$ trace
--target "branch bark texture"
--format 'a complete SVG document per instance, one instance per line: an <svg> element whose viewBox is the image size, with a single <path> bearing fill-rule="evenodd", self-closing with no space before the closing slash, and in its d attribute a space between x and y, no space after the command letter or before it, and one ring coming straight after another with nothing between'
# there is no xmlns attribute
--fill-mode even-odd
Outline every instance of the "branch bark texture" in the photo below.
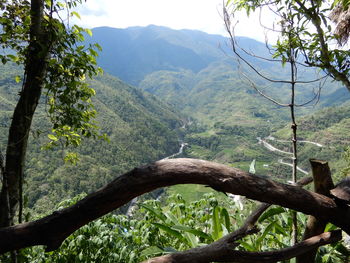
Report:
<svg viewBox="0 0 350 263"><path fill-rule="evenodd" d="M134 169L126 174L120 176L104 187L86 197L71 207L57 211L50 215L36 221L0 229L0 253L36 245L45 245L48 251L57 249L66 238L77 229L91 221L127 203L135 197L158 188L179 184L199 184L208 185L221 191L245 196L248 198L293 209L304 213L313 215L325 221L333 223L350 234L350 213L349 208L339 207L331 198L302 189L297 186L283 184L248 173L241 170L212 162L194 159L180 158L181 159L162 160L149 165Z"/></svg>

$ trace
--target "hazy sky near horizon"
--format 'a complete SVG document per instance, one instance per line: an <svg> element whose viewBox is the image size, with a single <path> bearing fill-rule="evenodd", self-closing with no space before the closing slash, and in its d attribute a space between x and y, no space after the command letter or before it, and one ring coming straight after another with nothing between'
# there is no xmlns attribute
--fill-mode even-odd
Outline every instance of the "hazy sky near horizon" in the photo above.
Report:
<svg viewBox="0 0 350 263"><path fill-rule="evenodd" d="M77 23L89 28L103 26L107 26L119 28L124 28L134 26L146 26L151 24L156 25L169 27L173 29L194 29L203 31L212 34L218 34L228 36L224 28L224 23L222 17L222 8L223 4L222 0L146 0L86 0L78 10L82 20ZM259 25L257 16L249 19L242 15L236 28L236 35L241 36L246 36L260 41L264 41L264 34Z"/></svg>

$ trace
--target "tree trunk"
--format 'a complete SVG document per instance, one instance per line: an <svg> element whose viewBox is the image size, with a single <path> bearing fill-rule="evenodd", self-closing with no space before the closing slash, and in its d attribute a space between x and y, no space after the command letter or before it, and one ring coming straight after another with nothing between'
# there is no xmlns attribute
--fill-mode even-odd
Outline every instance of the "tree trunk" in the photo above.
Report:
<svg viewBox="0 0 350 263"><path fill-rule="evenodd" d="M46 71L46 59L48 56L49 50L47 41L45 41L45 31L43 25L43 0L31 0L31 16L30 39L27 51L28 54L25 63L25 71L22 89L19 94L19 100L15 108L9 131L6 154L5 171L3 175L3 183L0 196L0 227L8 226L13 224L17 207L20 199L20 188L22 183L24 166L27 147L28 138L34 113L38 104L41 94L42 87Z"/></svg>

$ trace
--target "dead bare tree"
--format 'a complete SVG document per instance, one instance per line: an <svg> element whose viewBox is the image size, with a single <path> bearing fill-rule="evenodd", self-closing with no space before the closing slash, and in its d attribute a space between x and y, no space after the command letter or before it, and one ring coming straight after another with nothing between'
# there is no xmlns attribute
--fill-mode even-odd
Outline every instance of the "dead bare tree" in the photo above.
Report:
<svg viewBox="0 0 350 263"><path fill-rule="evenodd" d="M292 164L292 179L291 181L294 185L297 181L298 162L297 139L297 127L295 109L296 107L305 106L310 103L314 102L317 103L320 95L321 87L317 90L309 101L299 104L296 103L296 91L297 85L302 85L308 83L320 82L323 77L306 81L300 81L298 78L298 67L310 67L299 62L298 55L298 51L297 47L293 45L292 39L295 38L296 33L294 32L293 17L288 13L284 13L277 11L274 12L280 19L281 23L281 27L280 31L282 38L287 38L289 45L286 49L281 51L272 49L266 41L266 46L270 53L277 54L281 58L275 59L272 57L262 57L249 52L239 45L235 35L235 28L238 23L233 23L234 19L234 10L229 11L227 6L224 5L223 14L226 30L229 35L231 47L233 52L238 59L238 64L242 74L248 82L249 85L260 95L279 107L290 108L290 113L292 136L291 140L292 150L291 154ZM281 85L288 84L290 87L289 103L284 103L268 95L257 86L245 72L241 64L243 64L259 77L268 82ZM289 72L290 78L289 80L279 79L275 79L266 75L251 62L245 58L246 55L255 59L279 63L282 68L284 64L289 64ZM293 222L292 240L294 245L298 243L298 233L297 214L293 210L292 214ZM266 28L260 20L262 27ZM270 30L275 31L274 26L273 29L267 29Z"/></svg>

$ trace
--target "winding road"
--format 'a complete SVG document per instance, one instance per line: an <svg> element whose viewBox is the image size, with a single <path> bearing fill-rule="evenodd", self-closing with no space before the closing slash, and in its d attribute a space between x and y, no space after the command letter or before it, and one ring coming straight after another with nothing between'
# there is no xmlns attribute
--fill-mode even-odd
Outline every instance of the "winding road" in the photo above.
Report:
<svg viewBox="0 0 350 263"><path fill-rule="evenodd" d="M292 167L293 167L293 164L292 163L284 162L283 159L279 159L278 162L278 163ZM305 174L306 175L307 175L310 173L297 166L297 170Z"/></svg>
<svg viewBox="0 0 350 263"><path fill-rule="evenodd" d="M323 145L319 143L314 142L305 140L299 140L296 142L301 143L307 143L315 145L319 147L323 147ZM286 143L285 142L289 143L291 141L285 140L279 140L270 135L271 136L266 137L265 140L268 140L280 142Z"/></svg>
<svg viewBox="0 0 350 263"><path fill-rule="evenodd" d="M290 142L286 140L279 140L274 137L270 135L264 139L260 138L262 137L257 137L258 143L261 144L270 151L279 153L291 156L293 155L293 153L284 151L277 148L267 142L267 140L285 143L286 142ZM296 142L301 143L307 143L312 144L318 147L324 147L322 144L315 142L304 140L299 140ZM282 157L281 159L278 160L278 163L292 167L293 167L293 164L288 162L285 162ZM307 175L310 173L306 171L299 167L297 167L297 170Z"/></svg>

